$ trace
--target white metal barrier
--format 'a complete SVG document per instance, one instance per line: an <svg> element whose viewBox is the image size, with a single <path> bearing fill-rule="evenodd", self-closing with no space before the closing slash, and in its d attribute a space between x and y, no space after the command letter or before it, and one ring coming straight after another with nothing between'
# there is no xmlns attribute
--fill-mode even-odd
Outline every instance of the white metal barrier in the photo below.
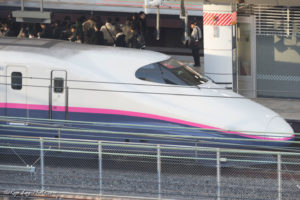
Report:
<svg viewBox="0 0 300 200"><path fill-rule="evenodd" d="M16 171L12 167L10 172L0 168L0 192L6 194L18 191L25 191L31 195L36 191L43 191L50 195L56 195L70 193L87 195L111 195L154 198L161 199L231 199L276 199L281 200L296 199L300 194L300 153L244 150L179 146L124 143L97 141L62 140L43 138L1 138L0 147L0 166L17 165L20 158L35 171Z"/></svg>

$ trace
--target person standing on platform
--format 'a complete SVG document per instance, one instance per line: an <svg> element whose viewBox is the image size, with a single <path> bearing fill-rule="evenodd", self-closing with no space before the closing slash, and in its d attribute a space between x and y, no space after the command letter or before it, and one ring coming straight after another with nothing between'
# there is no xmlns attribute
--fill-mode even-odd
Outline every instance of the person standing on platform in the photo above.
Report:
<svg viewBox="0 0 300 200"><path fill-rule="evenodd" d="M146 35L147 29L146 14L142 11L138 14L137 27L137 31L139 35L138 40L138 41L140 44L140 48L145 48L146 46Z"/></svg>
<svg viewBox="0 0 300 200"><path fill-rule="evenodd" d="M92 44L99 45L104 45L104 37L103 32L100 31L101 27L101 25L97 24L95 24L93 28L94 32L93 32L91 40L92 40Z"/></svg>
<svg viewBox="0 0 300 200"><path fill-rule="evenodd" d="M60 35L62 30L61 31L60 21L56 20L53 24L52 27L52 37L55 39L59 39Z"/></svg>
<svg viewBox="0 0 300 200"><path fill-rule="evenodd" d="M102 32L104 36L104 40L106 45L114 45L115 43L115 39L116 33L115 26L111 24L111 18L107 17L109 18L106 18L106 20L105 24L101 27L100 31Z"/></svg>
<svg viewBox="0 0 300 200"><path fill-rule="evenodd" d="M88 20L82 23L82 27L84 38L84 43L90 44L92 43L91 40L92 35L93 31L93 27L94 27L96 23L93 18L94 17L90 17Z"/></svg>
<svg viewBox="0 0 300 200"><path fill-rule="evenodd" d="M115 45L118 47L126 47L125 35L122 31L121 28L117 28L116 31L117 32L115 41Z"/></svg>
<svg viewBox="0 0 300 200"><path fill-rule="evenodd" d="M202 33L200 28L197 26L197 22L195 20L190 26L192 30L189 40L189 46L192 50L192 53L194 61L194 67L201 67L200 62L200 56L199 52L201 44Z"/></svg>
<svg viewBox="0 0 300 200"><path fill-rule="evenodd" d="M73 25L70 30L70 34L68 38L69 41L74 42L77 40L77 34L75 25Z"/></svg>
<svg viewBox="0 0 300 200"><path fill-rule="evenodd" d="M127 18L123 27L122 28L122 32L124 33L125 37L126 46L130 46L128 45L129 43L129 38L133 37L132 36L131 27L132 26L131 19L129 18Z"/></svg>
<svg viewBox="0 0 300 200"><path fill-rule="evenodd" d="M52 33L49 26L45 24L40 24L41 31L38 33L40 39L41 38L52 38Z"/></svg>

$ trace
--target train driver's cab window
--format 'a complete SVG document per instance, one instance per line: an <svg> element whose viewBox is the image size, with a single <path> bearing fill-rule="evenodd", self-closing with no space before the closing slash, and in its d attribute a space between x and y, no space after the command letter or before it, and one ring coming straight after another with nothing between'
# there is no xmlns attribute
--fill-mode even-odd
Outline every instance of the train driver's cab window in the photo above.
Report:
<svg viewBox="0 0 300 200"><path fill-rule="evenodd" d="M54 78L54 92L57 93L63 93L64 85L64 79L62 78Z"/></svg>
<svg viewBox="0 0 300 200"><path fill-rule="evenodd" d="M138 79L157 83L169 84L178 85L184 85L188 86L199 85L207 82L209 80L206 80L203 76L199 74L189 67L180 62L172 58L161 62L155 63L154 63L147 65L138 69L135 74Z"/></svg>
<svg viewBox="0 0 300 200"><path fill-rule="evenodd" d="M22 73L20 72L12 72L11 75L11 88L15 90L21 90L22 88Z"/></svg>

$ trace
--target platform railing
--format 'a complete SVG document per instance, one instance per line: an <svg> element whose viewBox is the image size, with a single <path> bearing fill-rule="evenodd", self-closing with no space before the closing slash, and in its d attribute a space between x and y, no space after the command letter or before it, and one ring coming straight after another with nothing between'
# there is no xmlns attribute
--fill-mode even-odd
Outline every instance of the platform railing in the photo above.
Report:
<svg viewBox="0 0 300 200"><path fill-rule="evenodd" d="M194 147L157 144L145 144L99 141L54 139L44 138L35 138L1 137L0 148L0 166L12 166L12 168L0 168L0 191L2 195L26 196L35 196L40 195L56 197L65 194L72 194L75 199L77 195L90 196L121 196L160 199L215 199L219 200L226 199L275 199L282 200L297 199L300 195L300 153L231 149ZM36 170L15 170L26 166Z"/></svg>

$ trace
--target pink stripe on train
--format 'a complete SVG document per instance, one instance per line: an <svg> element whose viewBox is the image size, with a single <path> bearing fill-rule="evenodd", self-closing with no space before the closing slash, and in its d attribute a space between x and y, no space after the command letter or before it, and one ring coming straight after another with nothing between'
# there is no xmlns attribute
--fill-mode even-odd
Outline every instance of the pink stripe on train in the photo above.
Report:
<svg viewBox="0 0 300 200"><path fill-rule="evenodd" d="M249 138L256 139L264 140L283 141L289 140L295 137L294 133L292 136L283 138L270 138L266 137L249 135L245 133L230 131L225 131L219 128L214 127L196 123L186 121L178 119L167 117L151 114L143 113L128 111L117 110L107 109L92 108L76 107L69 107L69 112L87 113L100 114L120 115L144 118L153 119L170 122L200 128L207 129L218 130L224 133L233 134ZM12 103L0 103L0 108L10 108L19 109L42 110L49 110L49 106L45 105L24 104ZM54 106L52 107L53 111L65 111L65 107L63 106Z"/></svg>

